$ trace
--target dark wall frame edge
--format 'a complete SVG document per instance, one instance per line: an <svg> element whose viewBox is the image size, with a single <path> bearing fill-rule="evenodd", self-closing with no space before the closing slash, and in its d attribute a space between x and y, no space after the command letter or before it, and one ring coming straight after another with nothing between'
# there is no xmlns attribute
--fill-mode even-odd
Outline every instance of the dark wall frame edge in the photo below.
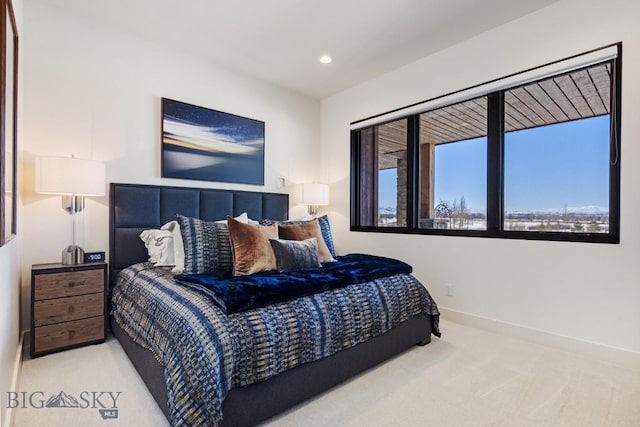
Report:
<svg viewBox="0 0 640 427"><path fill-rule="evenodd" d="M17 230L17 142L18 135L17 126L17 120L19 48L19 35L13 7L11 0L0 0L0 19L4 22L9 21L13 35L13 64L7 64L7 31L0 32L0 102L2 106L2 117L0 117L0 247L15 237ZM12 185L11 192L12 196L10 233L6 233L7 212L5 208L6 196L6 186L7 160L11 161ZM7 78L7 69L10 65L13 69L12 93L6 94ZM13 134L10 137L11 141L6 141L6 126L7 120L11 120ZM12 97L12 106L11 117L7 117L6 102L8 96ZM10 160L6 158L6 150L8 142L12 147Z"/></svg>

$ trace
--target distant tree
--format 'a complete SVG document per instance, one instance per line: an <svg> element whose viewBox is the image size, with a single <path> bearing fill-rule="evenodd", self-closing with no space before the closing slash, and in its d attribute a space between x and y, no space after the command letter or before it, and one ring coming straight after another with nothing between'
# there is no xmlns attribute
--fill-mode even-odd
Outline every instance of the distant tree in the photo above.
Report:
<svg viewBox="0 0 640 427"><path fill-rule="evenodd" d="M451 219L452 215L452 208L450 202L442 200L440 200L440 201L434 208L435 217L438 218L442 218Z"/></svg>
<svg viewBox="0 0 640 427"><path fill-rule="evenodd" d="M582 223L578 221L576 221L572 226L572 232L582 232L584 229L584 227Z"/></svg>
<svg viewBox="0 0 640 427"><path fill-rule="evenodd" d="M601 227L600 226L597 222L593 221L587 225L587 232L592 233L597 233L601 231Z"/></svg>
<svg viewBox="0 0 640 427"><path fill-rule="evenodd" d="M469 210L466 203L466 199L462 195L459 201L455 198L451 207L452 217L453 222L452 227L458 229L466 229L468 225L469 216Z"/></svg>
<svg viewBox="0 0 640 427"><path fill-rule="evenodd" d="M454 198L453 202L442 200L434 207L434 214L436 218L445 218L449 219L451 228L456 229L464 229L468 228L469 222L472 216L468 207L464 196L461 196L460 200Z"/></svg>
<svg viewBox="0 0 640 427"><path fill-rule="evenodd" d="M451 220L452 222L452 207L450 202L442 200L440 200L438 204L434 207L434 215L436 219L446 219L446 222L437 222L433 224L438 228L445 228L452 227Z"/></svg>
<svg viewBox="0 0 640 427"><path fill-rule="evenodd" d="M459 208L458 201L457 199L454 199L451 206L452 217L454 225L454 228L458 228L455 225L457 222Z"/></svg>
<svg viewBox="0 0 640 427"><path fill-rule="evenodd" d="M470 216L469 214L469 210L466 203L466 199L462 196L461 196L458 214L460 224L460 228L466 229L468 225L468 221Z"/></svg>

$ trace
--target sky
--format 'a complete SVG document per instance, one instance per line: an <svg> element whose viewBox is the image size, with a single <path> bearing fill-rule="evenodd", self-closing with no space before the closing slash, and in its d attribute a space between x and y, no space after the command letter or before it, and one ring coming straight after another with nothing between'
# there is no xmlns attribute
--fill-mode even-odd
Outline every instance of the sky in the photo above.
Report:
<svg viewBox="0 0 640 427"><path fill-rule="evenodd" d="M163 131L169 131L176 129L182 134L199 138L209 138L234 143L242 143L253 142L257 140L264 141L264 122L181 102L163 98Z"/></svg>
<svg viewBox="0 0 640 427"><path fill-rule="evenodd" d="M506 133L505 138L505 187L504 202L506 212L522 211L547 212L573 208L598 207L608 212L609 156L609 115ZM436 146L435 162L435 202L444 200L452 202L463 195L471 212L486 212L486 138L478 138L470 140ZM396 206L396 169L380 171L379 180L379 207Z"/></svg>

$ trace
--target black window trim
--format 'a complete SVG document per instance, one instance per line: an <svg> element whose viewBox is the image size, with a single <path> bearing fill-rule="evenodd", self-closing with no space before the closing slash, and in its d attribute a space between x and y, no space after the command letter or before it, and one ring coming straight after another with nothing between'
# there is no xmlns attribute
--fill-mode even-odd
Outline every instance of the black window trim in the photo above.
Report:
<svg viewBox="0 0 640 427"><path fill-rule="evenodd" d="M620 244L620 229L621 117L622 42L617 42L595 49L472 86L353 122L352 126L372 119L471 90L512 77L615 46L618 55L614 58L583 66L585 68L609 61L611 65L610 159L609 166L609 233L590 233L515 231L503 230L504 166L503 152L504 148L504 92L523 85L505 88L484 94L487 98L488 115L487 132L487 230L466 230L419 228L418 220L419 196L419 115L434 108L429 109L362 128L351 130L351 176L350 231L366 232L431 235L553 241ZM368 127L381 125L403 119L407 119L407 227L362 226L357 224L360 217L359 194L359 161L360 131ZM465 100L453 101L451 105ZM447 106L437 106L435 110Z"/></svg>

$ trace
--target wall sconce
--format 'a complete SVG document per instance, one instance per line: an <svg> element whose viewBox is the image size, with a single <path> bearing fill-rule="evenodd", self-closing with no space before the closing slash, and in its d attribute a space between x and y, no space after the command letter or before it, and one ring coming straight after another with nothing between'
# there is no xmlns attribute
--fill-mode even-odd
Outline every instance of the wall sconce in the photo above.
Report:
<svg viewBox="0 0 640 427"><path fill-rule="evenodd" d="M106 170L104 163L86 159L80 159L73 157L38 157L36 161L36 193L62 195L62 208L72 216L72 243L62 251L62 264L82 264L84 260L84 251L77 243L77 218L84 208L85 204L84 196L105 196Z"/></svg>
<svg viewBox="0 0 640 427"><path fill-rule="evenodd" d="M308 205L308 211L310 215L315 216L318 214L318 206L325 206L329 204L329 185L322 183L303 183L301 187L301 203L304 205Z"/></svg>

